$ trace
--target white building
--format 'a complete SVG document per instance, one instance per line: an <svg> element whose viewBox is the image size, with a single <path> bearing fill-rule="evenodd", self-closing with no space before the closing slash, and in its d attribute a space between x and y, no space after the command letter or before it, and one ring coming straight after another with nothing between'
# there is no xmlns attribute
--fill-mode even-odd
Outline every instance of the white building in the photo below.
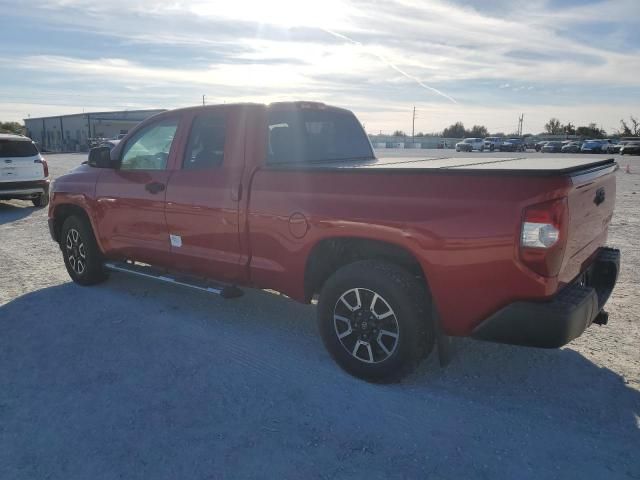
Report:
<svg viewBox="0 0 640 480"><path fill-rule="evenodd" d="M36 142L41 150L56 151L86 151L89 147L89 139L98 138L112 138L127 132L143 120L164 110L157 109L155 110L142 110L103 112L93 112L50 117L28 118L24 119L27 135Z"/></svg>

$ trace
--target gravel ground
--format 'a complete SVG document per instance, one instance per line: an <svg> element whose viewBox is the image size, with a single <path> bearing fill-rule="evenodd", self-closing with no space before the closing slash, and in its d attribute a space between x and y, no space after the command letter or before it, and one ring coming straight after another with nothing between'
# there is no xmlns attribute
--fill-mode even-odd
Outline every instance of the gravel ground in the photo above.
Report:
<svg viewBox="0 0 640 480"><path fill-rule="evenodd" d="M623 270L609 304L610 322L607 327L594 326L567 347L552 351L514 347L459 339L453 362L443 370L432 357L400 385L374 386L347 376L330 360L316 333L314 308L266 292L249 290L242 299L230 300L117 274L101 286L85 289L69 282L59 251L47 235L46 212L19 200L0 204L0 479L61 479L376 478L598 479L640 478L640 253L640 158L621 157L616 211L609 243L622 249ZM80 155L49 155L54 178L86 158ZM411 151L404 155L443 153ZM623 172L628 163L634 173Z"/></svg>

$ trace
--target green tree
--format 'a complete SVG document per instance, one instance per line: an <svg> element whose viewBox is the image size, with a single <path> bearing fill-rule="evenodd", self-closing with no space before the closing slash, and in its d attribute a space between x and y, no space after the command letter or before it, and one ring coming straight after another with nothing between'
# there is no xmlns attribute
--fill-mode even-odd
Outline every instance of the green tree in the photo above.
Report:
<svg viewBox="0 0 640 480"><path fill-rule="evenodd" d="M441 135L446 138L462 138L466 136L466 131L464 126L462 122L456 122L456 123L444 129Z"/></svg>
<svg viewBox="0 0 640 480"><path fill-rule="evenodd" d="M25 130L24 126L18 122L12 121L14 122L0 122L0 133L5 133L24 134Z"/></svg>
<svg viewBox="0 0 640 480"><path fill-rule="evenodd" d="M576 127L570 122L566 123L568 124L562 126L563 133L567 135L575 135L576 133Z"/></svg>
<svg viewBox="0 0 640 480"><path fill-rule="evenodd" d="M630 115L631 128L625 120L621 119L620 121L622 129L618 131L618 135L623 136L640 136L640 121L634 117Z"/></svg>
<svg viewBox="0 0 640 480"><path fill-rule="evenodd" d="M545 124L545 131L549 134L558 135L563 133L562 126L560 122L557 118L551 118L547 124Z"/></svg>
<svg viewBox="0 0 640 480"><path fill-rule="evenodd" d="M395 132L394 130L393 136L404 137L406 137L406 133L400 130L396 130Z"/></svg>
<svg viewBox="0 0 640 480"><path fill-rule="evenodd" d="M484 126L478 125L474 125L470 131L468 132L468 136L473 137L477 137L484 138L488 136L488 129Z"/></svg>
<svg viewBox="0 0 640 480"><path fill-rule="evenodd" d="M599 128L595 123L591 123L587 126L581 126L576 128L576 134L582 137L591 138L602 138L606 136L606 130Z"/></svg>

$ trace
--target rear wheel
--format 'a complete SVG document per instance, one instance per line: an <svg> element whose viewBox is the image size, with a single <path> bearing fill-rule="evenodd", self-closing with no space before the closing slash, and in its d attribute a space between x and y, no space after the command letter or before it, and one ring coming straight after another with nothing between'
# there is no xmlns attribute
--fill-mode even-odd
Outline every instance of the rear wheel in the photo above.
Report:
<svg viewBox="0 0 640 480"><path fill-rule="evenodd" d="M108 276L106 271L103 266L103 258L96 241L91 227L85 219L77 216L71 216L64 221L61 231L60 240L60 245L63 255L66 268L72 280L78 284L86 286L96 284L105 280Z"/></svg>
<svg viewBox="0 0 640 480"><path fill-rule="evenodd" d="M324 344L336 362L346 371L355 376L369 381L380 382L396 381L412 371L433 348L434 340L433 320L430 316L430 299L423 282L402 267L386 262L368 260L354 263L343 267L327 280L320 296L318 307L318 325Z"/></svg>
<svg viewBox="0 0 640 480"><path fill-rule="evenodd" d="M32 202L35 207L44 207L48 205L49 201L49 196L46 194L42 194L32 199Z"/></svg>

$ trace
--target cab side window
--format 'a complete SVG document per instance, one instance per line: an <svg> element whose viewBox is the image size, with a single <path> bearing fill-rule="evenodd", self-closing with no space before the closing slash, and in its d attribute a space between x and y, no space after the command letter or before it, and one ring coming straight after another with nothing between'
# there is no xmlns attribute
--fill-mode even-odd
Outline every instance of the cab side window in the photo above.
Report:
<svg viewBox="0 0 640 480"><path fill-rule="evenodd" d="M182 167L185 170L198 170L214 168L222 164L224 157L225 135L225 116L223 112L211 112L198 115L193 121Z"/></svg>
<svg viewBox="0 0 640 480"><path fill-rule="evenodd" d="M130 139L124 149L120 169L123 170L165 170L170 151L177 129L178 123L178 119L170 119L151 125L137 133L134 137Z"/></svg>

